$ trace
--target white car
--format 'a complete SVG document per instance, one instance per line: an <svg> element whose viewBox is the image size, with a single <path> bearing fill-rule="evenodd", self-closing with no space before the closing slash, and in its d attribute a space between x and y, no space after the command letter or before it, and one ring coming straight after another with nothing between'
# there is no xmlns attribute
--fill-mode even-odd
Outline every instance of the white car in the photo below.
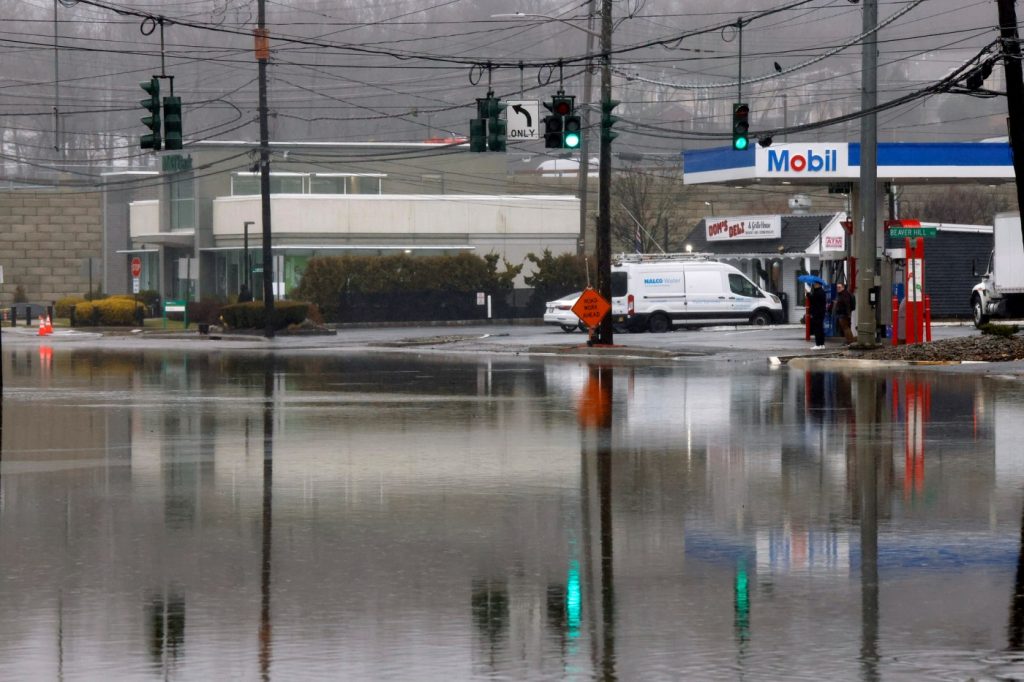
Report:
<svg viewBox="0 0 1024 682"><path fill-rule="evenodd" d="M558 325L564 331L569 333L578 329L583 331L587 328L571 310L580 296L582 292L574 292L556 300L547 302L543 320L545 324Z"/></svg>

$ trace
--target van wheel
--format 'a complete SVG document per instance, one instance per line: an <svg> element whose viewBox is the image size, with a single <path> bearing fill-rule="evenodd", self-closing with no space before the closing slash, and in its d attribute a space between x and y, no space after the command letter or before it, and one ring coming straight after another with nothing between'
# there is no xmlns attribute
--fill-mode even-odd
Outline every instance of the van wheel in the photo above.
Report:
<svg viewBox="0 0 1024 682"><path fill-rule="evenodd" d="M972 299L972 310L973 320L976 327L979 328L983 326L989 322L989 316L985 314L983 305L979 296L975 295Z"/></svg>
<svg viewBox="0 0 1024 682"><path fill-rule="evenodd" d="M671 323L667 316L659 313L651 316L648 321L648 328L651 333L664 333L671 330Z"/></svg>
<svg viewBox="0 0 1024 682"><path fill-rule="evenodd" d="M772 321L770 314L764 311L756 311L751 317L749 323L754 326L765 326L770 325Z"/></svg>

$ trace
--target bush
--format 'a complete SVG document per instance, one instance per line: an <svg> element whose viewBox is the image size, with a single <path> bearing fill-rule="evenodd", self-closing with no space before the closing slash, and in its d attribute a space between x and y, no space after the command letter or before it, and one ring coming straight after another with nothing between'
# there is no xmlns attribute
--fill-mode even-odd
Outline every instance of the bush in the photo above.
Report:
<svg viewBox="0 0 1024 682"><path fill-rule="evenodd" d="M498 272L498 255L492 254L482 258L472 254L427 257L399 254L391 256L335 256L315 257L310 259L299 285L294 291L296 297L314 303L328 320L338 320L340 315L340 303L344 293L396 293L430 291L461 292L483 292L492 294L511 289L512 283L523 267L504 262L504 272Z"/></svg>
<svg viewBox="0 0 1024 682"><path fill-rule="evenodd" d="M85 301L74 306L77 323L95 326L135 326L144 314L144 305L123 297L115 297L94 301Z"/></svg>
<svg viewBox="0 0 1024 682"><path fill-rule="evenodd" d="M265 329L264 302L243 302L223 306L220 311L220 318L228 328L237 329ZM293 324L299 324L306 319L309 307L309 303L294 301L275 301L272 325L274 329L279 330Z"/></svg>
<svg viewBox="0 0 1024 682"><path fill-rule="evenodd" d="M980 327L980 329L983 335L992 335L1007 338L1016 334L1020 329L1018 325L1012 325L993 323L988 323Z"/></svg>
<svg viewBox="0 0 1024 682"><path fill-rule="evenodd" d="M221 303L211 300L204 300L202 301L192 301L187 304L188 317L189 323L200 323L215 324L219 321L221 314Z"/></svg>
<svg viewBox="0 0 1024 682"><path fill-rule="evenodd" d="M55 306L55 315L59 318L71 318L71 310L79 303L85 302L85 298L81 296L69 296L57 300Z"/></svg>
<svg viewBox="0 0 1024 682"><path fill-rule="evenodd" d="M587 285L587 262L584 257L573 254L562 254L554 257L546 248L540 257L532 253L527 254L527 258L535 267L534 273L523 278L527 285L534 287L534 291L530 304L542 306L544 302L556 299L572 292L582 290Z"/></svg>

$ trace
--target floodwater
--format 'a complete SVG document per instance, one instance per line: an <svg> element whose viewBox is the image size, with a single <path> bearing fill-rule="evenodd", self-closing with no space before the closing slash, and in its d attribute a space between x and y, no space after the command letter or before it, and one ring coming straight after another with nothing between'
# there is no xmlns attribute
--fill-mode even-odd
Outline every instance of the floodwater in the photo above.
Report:
<svg viewBox="0 0 1024 682"><path fill-rule="evenodd" d="M589 366L575 361L394 355L131 354L42 347L4 352L0 486L0 680L335 680L1019 679L1024 676L1024 570L1021 547L1024 488L1024 390L1013 380L933 373L845 374L742 368L731 370L699 360L663 365Z"/></svg>

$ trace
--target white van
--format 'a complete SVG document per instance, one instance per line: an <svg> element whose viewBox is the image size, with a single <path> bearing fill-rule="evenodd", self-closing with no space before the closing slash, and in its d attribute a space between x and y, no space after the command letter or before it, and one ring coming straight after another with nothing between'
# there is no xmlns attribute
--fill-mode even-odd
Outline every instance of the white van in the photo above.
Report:
<svg viewBox="0 0 1024 682"><path fill-rule="evenodd" d="M762 325L782 322L785 313L779 297L763 291L733 266L703 258L678 258L650 256L621 257L613 263L611 276L612 322L631 331L667 332L677 323L704 324L712 322L739 321Z"/></svg>

